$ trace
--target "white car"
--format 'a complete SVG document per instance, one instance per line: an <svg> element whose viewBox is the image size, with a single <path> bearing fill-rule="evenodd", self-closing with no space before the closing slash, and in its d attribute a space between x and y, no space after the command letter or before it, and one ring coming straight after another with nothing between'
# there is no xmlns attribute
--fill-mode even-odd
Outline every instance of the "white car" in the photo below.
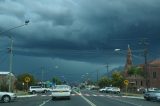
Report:
<svg viewBox="0 0 160 106"><path fill-rule="evenodd" d="M1 101L5 103L9 102L16 99L17 97L15 93L7 92L0 92L0 101Z"/></svg>
<svg viewBox="0 0 160 106"><path fill-rule="evenodd" d="M53 89L52 90L52 94L51 92L52 98L53 101L55 98L65 98L70 99L71 91L71 87L67 85L55 85Z"/></svg>
<svg viewBox="0 0 160 106"><path fill-rule="evenodd" d="M109 87L107 87L99 89L99 92L106 92Z"/></svg>
<svg viewBox="0 0 160 106"><path fill-rule="evenodd" d="M49 90L46 88L44 88L40 86L30 86L29 89L29 93L35 94L36 93L45 93Z"/></svg>
<svg viewBox="0 0 160 106"><path fill-rule="evenodd" d="M116 87L108 87L108 90L107 88L106 92L111 93L120 93L120 88Z"/></svg>

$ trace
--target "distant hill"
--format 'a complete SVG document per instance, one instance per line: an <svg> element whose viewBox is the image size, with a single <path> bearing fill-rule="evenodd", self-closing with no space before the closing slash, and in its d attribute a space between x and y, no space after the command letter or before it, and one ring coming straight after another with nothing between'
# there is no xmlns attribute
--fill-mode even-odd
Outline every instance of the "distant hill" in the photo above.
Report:
<svg viewBox="0 0 160 106"><path fill-rule="evenodd" d="M124 66L120 66L118 67L117 67L111 70L107 73L106 73L102 76L109 76L110 77L114 71L120 71L120 72L124 70Z"/></svg>

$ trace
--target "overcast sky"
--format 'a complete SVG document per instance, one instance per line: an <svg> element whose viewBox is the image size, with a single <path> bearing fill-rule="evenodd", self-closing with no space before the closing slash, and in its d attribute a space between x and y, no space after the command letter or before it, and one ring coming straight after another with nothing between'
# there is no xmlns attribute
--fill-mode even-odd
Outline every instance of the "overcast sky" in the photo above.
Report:
<svg viewBox="0 0 160 106"><path fill-rule="evenodd" d="M95 71L99 69L102 75L107 71L105 65L108 64L110 70L116 67L123 66L125 63L126 51L129 44L133 52L133 58L134 64L136 64L144 62L143 53L133 51L141 50L145 47L139 44L145 37L149 53L148 55L149 61L160 57L160 47L159 49L160 41L160 0L0 0L0 33L11 28L24 24L25 20L29 20L30 21L28 25L15 29L9 32L0 34L0 70L8 71L9 57L6 51L10 44L9 36L12 36L14 41L13 50L14 55L13 58L13 71L18 74L25 72L31 72L35 75L41 76L41 68L45 66L45 74L44 76L48 78L52 76L62 76L69 80L72 79L81 80L81 75L88 73L96 77ZM118 53L114 53L114 49L121 49L122 51Z"/></svg>

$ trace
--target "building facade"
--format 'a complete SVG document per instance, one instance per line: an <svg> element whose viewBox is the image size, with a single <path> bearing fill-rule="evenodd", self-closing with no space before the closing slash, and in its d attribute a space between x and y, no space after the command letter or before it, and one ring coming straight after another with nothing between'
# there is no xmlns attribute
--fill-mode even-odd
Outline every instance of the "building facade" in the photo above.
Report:
<svg viewBox="0 0 160 106"><path fill-rule="evenodd" d="M151 62L148 64L147 72L149 73L147 73L148 79L147 77L148 82L148 86L151 87L153 87L160 88L160 60L155 60Z"/></svg>
<svg viewBox="0 0 160 106"><path fill-rule="evenodd" d="M10 72L0 72L0 91L9 91L9 83L10 84L12 84L10 86L11 87L11 91L15 90L14 89L14 85L16 80L16 77L11 73L10 75ZM10 80L12 82L10 83Z"/></svg>
<svg viewBox="0 0 160 106"><path fill-rule="evenodd" d="M143 64L135 66L141 68L144 74L145 75L128 75L128 70L133 66L132 61L132 53L130 48L128 45L128 50L127 54L125 67L124 72L124 76L128 81L129 79L129 87L134 89L135 90L139 88L160 88L160 60L154 60L150 62L148 62L146 66Z"/></svg>

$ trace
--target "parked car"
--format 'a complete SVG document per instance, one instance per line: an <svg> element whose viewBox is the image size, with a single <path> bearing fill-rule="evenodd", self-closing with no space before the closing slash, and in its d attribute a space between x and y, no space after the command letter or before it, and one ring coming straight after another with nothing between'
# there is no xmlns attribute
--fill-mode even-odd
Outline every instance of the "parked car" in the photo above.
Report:
<svg viewBox="0 0 160 106"><path fill-rule="evenodd" d="M15 100L17 97L15 93L7 92L0 92L0 101L1 101L5 103Z"/></svg>
<svg viewBox="0 0 160 106"><path fill-rule="evenodd" d="M144 94L144 98L148 101L151 100L160 101L160 90L155 90L157 91L149 91Z"/></svg>
<svg viewBox="0 0 160 106"><path fill-rule="evenodd" d="M120 88L116 87L108 87L106 91L108 93L120 93Z"/></svg>
<svg viewBox="0 0 160 106"><path fill-rule="evenodd" d="M46 88L44 88L40 86L30 86L29 89L29 93L35 94L36 93L45 93L49 90Z"/></svg>
<svg viewBox="0 0 160 106"><path fill-rule="evenodd" d="M157 102L158 101L160 101L160 90L159 92L155 94Z"/></svg>
<svg viewBox="0 0 160 106"><path fill-rule="evenodd" d="M144 93L144 99L148 101L153 100L160 100L160 90L157 90L153 91L149 91Z"/></svg>
<svg viewBox="0 0 160 106"><path fill-rule="evenodd" d="M70 99L71 91L71 87L67 85L58 85L54 86L51 94L52 98L53 101L55 98L65 98Z"/></svg>
<svg viewBox="0 0 160 106"><path fill-rule="evenodd" d="M99 92L106 92L109 87L105 87L100 89L99 88Z"/></svg>
<svg viewBox="0 0 160 106"><path fill-rule="evenodd" d="M153 94L151 98L152 99L158 101L160 101L160 90L156 90Z"/></svg>

